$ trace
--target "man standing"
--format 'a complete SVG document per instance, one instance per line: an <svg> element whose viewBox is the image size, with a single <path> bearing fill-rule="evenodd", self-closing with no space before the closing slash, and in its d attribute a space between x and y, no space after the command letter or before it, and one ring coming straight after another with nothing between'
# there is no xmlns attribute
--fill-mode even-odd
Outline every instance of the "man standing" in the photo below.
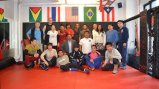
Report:
<svg viewBox="0 0 159 89"><path fill-rule="evenodd" d="M80 27L78 23L75 24L74 33L74 40L78 41L76 42L79 43L79 37L80 31L79 27Z"/></svg>
<svg viewBox="0 0 159 89"><path fill-rule="evenodd" d="M119 28L119 38L118 49L120 53L122 56L122 66L121 64L122 69L126 69L127 61L128 63L127 56L128 56L127 52L128 40L129 36L128 29L127 27L124 27L124 22L122 20L118 20L120 21L117 21L117 24Z"/></svg>
<svg viewBox="0 0 159 89"><path fill-rule="evenodd" d="M112 43L115 48L116 46L117 41L118 42L119 37L118 36L118 32L115 30L114 30L112 25L110 23L108 26L108 31L106 33L106 37L107 35L106 40L107 42L111 42Z"/></svg>
<svg viewBox="0 0 159 89"><path fill-rule="evenodd" d="M62 48L60 48L68 54L72 53L76 45L76 41L72 39L72 35L70 34L67 35L67 40L63 42L65 43L62 44Z"/></svg>
<svg viewBox="0 0 159 89"><path fill-rule="evenodd" d="M49 36L47 35L48 31L50 31L53 24L52 22L52 18L50 18L49 17L48 22L44 27L43 29L44 33L44 50L48 49L47 48L47 44L49 43Z"/></svg>
<svg viewBox="0 0 159 89"><path fill-rule="evenodd" d="M80 51L81 49L83 53L86 54L90 53L92 48L91 48L93 44L94 46L94 42L93 39L89 37L89 31L85 31L84 36L85 37L81 39L79 43L80 45Z"/></svg>
<svg viewBox="0 0 159 89"><path fill-rule="evenodd" d="M36 22L35 25L35 27L31 29L26 33L29 40L33 38L35 38L41 50L42 50L43 36L43 32L41 28L40 27L40 22Z"/></svg>

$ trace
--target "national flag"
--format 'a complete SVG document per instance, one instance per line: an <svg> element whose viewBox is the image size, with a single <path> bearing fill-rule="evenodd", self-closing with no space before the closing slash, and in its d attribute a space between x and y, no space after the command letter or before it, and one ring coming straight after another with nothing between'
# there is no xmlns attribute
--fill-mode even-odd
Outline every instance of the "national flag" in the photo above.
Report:
<svg viewBox="0 0 159 89"><path fill-rule="evenodd" d="M87 22L96 22L96 7L84 7L84 21Z"/></svg>
<svg viewBox="0 0 159 89"><path fill-rule="evenodd" d="M49 18L53 18L51 19L56 22L60 22L60 7L47 7L47 16L48 20Z"/></svg>
<svg viewBox="0 0 159 89"><path fill-rule="evenodd" d="M114 7L104 7L102 11L102 21L110 22L114 22L115 20L115 11Z"/></svg>
<svg viewBox="0 0 159 89"><path fill-rule="evenodd" d="M29 10L29 22L31 22L42 21L42 8L40 7L30 7Z"/></svg>
<svg viewBox="0 0 159 89"><path fill-rule="evenodd" d="M65 10L66 14L65 15L66 22L77 22L78 20L78 7L66 7Z"/></svg>
<svg viewBox="0 0 159 89"><path fill-rule="evenodd" d="M4 14L4 9L2 8L0 8L0 22L7 22L7 19L5 19Z"/></svg>

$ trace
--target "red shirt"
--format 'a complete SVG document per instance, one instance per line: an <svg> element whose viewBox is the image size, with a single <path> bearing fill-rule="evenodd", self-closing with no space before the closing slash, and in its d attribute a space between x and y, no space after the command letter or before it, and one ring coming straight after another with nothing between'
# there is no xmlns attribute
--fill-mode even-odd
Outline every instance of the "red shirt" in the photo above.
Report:
<svg viewBox="0 0 159 89"><path fill-rule="evenodd" d="M74 31L71 29L67 29L66 32L67 30L67 34L69 34L73 36L74 35Z"/></svg>

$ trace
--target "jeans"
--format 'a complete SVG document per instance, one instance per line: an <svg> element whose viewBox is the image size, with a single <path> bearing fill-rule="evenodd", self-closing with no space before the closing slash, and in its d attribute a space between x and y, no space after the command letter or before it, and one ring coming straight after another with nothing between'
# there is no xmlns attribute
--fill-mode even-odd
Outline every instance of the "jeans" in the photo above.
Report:
<svg viewBox="0 0 159 89"><path fill-rule="evenodd" d="M101 56L98 56L98 57L94 59L94 63L91 62L90 59L88 55L85 55L84 58L86 59L86 63L87 63L89 67L98 69L100 67L102 60Z"/></svg>
<svg viewBox="0 0 159 89"><path fill-rule="evenodd" d="M122 61L121 59L122 63L122 65L120 66L125 67L127 65L128 61L128 55L127 50L127 46L125 47L123 47L123 43L119 43L118 48L119 51L122 57Z"/></svg>

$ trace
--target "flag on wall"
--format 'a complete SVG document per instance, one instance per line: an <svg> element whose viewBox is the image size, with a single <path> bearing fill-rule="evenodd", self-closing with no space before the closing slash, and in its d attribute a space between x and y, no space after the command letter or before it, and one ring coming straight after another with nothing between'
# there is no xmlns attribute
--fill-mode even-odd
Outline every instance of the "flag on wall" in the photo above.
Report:
<svg viewBox="0 0 159 89"><path fill-rule="evenodd" d="M66 11L65 15L65 18L66 22L77 22L78 20L78 7L65 7L65 13Z"/></svg>
<svg viewBox="0 0 159 89"><path fill-rule="evenodd" d="M30 7L29 10L29 22L31 22L42 21L42 8L40 7Z"/></svg>
<svg viewBox="0 0 159 89"><path fill-rule="evenodd" d="M7 19L5 19L4 14L4 9L2 8L0 8L0 22L7 22Z"/></svg>
<svg viewBox="0 0 159 89"><path fill-rule="evenodd" d="M60 7L47 7L47 19L52 18L54 20L52 21L59 22L60 22Z"/></svg>
<svg viewBox="0 0 159 89"><path fill-rule="evenodd" d="M103 11L102 12L102 21L110 22L114 22L115 20L115 12L114 7L104 7Z"/></svg>
<svg viewBox="0 0 159 89"><path fill-rule="evenodd" d="M96 22L96 7L84 7L84 22Z"/></svg>

